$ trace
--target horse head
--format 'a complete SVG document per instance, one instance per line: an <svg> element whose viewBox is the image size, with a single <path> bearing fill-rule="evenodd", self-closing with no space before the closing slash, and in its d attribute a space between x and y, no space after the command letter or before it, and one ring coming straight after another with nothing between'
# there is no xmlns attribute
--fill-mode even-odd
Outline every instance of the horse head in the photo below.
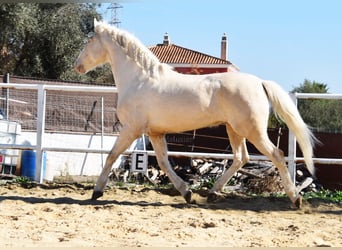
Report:
<svg viewBox="0 0 342 250"><path fill-rule="evenodd" d="M76 61L75 66L75 70L80 73L83 74L95 68L96 66L101 65L107 62L108 62L107 53L105 50L101 40L101 34L99 31L99 27L101 23L94 19L94 27L95 33L91 36L89 37L87 42L84 48L81 52Z"/></svg>

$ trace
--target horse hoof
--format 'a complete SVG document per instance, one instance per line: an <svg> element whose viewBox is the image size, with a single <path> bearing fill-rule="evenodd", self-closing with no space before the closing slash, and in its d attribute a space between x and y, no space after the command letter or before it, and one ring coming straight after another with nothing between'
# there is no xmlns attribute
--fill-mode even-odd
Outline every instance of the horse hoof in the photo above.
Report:
<svg viewBox="0 0 342 250"><path fill-rule="evenodd" d="M103 196L103 192L99 191L93 191L93 193L91 199L92 200L97 200L98 198Z"/></svg>
<svg viewBox="0 0 342 250"><path fill-rule="evenodd" d="M191 202L192 195L192 191L190 190L185 194L184 198L189 205Z"/></svg>
<svg viewBox="0 0 342 250"><path fill-rule="evenodd" d="M300 209L298 208L301 208L302 204L302 198L300 195L294 203L295 207L296 205L296 208Z"/></svg>
<svg viewBox="0 0 342 250"><path fill-rule="evenodd" d="M209 193L207 197L207 201L208 203L212 203L218 200L220 196L216 193L214 192L210 192L212 193Z"/></svg>

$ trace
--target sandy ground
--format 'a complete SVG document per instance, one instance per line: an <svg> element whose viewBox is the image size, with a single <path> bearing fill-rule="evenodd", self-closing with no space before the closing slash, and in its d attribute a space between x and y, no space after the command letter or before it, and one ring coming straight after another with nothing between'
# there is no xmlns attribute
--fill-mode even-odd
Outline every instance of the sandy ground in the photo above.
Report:
<svg viewBox="0 0 342 250"><path fill-rule="evenodd" d="M292 207L288 199L271 197L266 198L229 195L216 204L207 204L205 198L198 193L194 194L197 204L188 205L171 189L153 190L140 186L124 188L108 188L103 197L97 201L89 201L92 190L88 188L71 185L60 185L51 187L37 186L25 189L17 184L0 185L0 246L11 246L18 247L27 246L54 247L75 246L82 247L97 246L122 247L151 246L155 247L180 246L211 246L304 246L342 246L342 205L328 203L321 200L304 201L303 209L298 210Z"/></svg>

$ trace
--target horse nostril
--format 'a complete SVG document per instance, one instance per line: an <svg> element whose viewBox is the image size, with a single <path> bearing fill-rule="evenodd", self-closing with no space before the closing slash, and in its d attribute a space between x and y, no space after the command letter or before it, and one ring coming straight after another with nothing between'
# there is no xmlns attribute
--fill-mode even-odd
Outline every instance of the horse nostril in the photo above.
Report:
<svg viewBox="0 0 342 250"><path fill-rule="evenodd" d="M77 72L82 74L86 72L85 71L83 65L76 65L75 69Z"/></svg>

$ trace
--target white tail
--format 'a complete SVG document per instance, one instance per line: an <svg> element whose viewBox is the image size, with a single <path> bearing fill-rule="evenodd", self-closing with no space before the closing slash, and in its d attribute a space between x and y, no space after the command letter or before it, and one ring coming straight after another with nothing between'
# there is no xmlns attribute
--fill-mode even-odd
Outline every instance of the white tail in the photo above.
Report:
<svg viewBox="0 0 342 250"><path fill-rule="evenodd" d="M279 116L287 125L289 129L293 132L296 138L303 153L306 166L310 173L314 176L315 172L314 166L312 158L313 154L313 149L314 143L316 139L308 127L304 122L299 113L296 107L290 97L279 85L274 82L270 81L263 81L263 86L267 94L268 98L271 103L274 110Z"/></svg>

